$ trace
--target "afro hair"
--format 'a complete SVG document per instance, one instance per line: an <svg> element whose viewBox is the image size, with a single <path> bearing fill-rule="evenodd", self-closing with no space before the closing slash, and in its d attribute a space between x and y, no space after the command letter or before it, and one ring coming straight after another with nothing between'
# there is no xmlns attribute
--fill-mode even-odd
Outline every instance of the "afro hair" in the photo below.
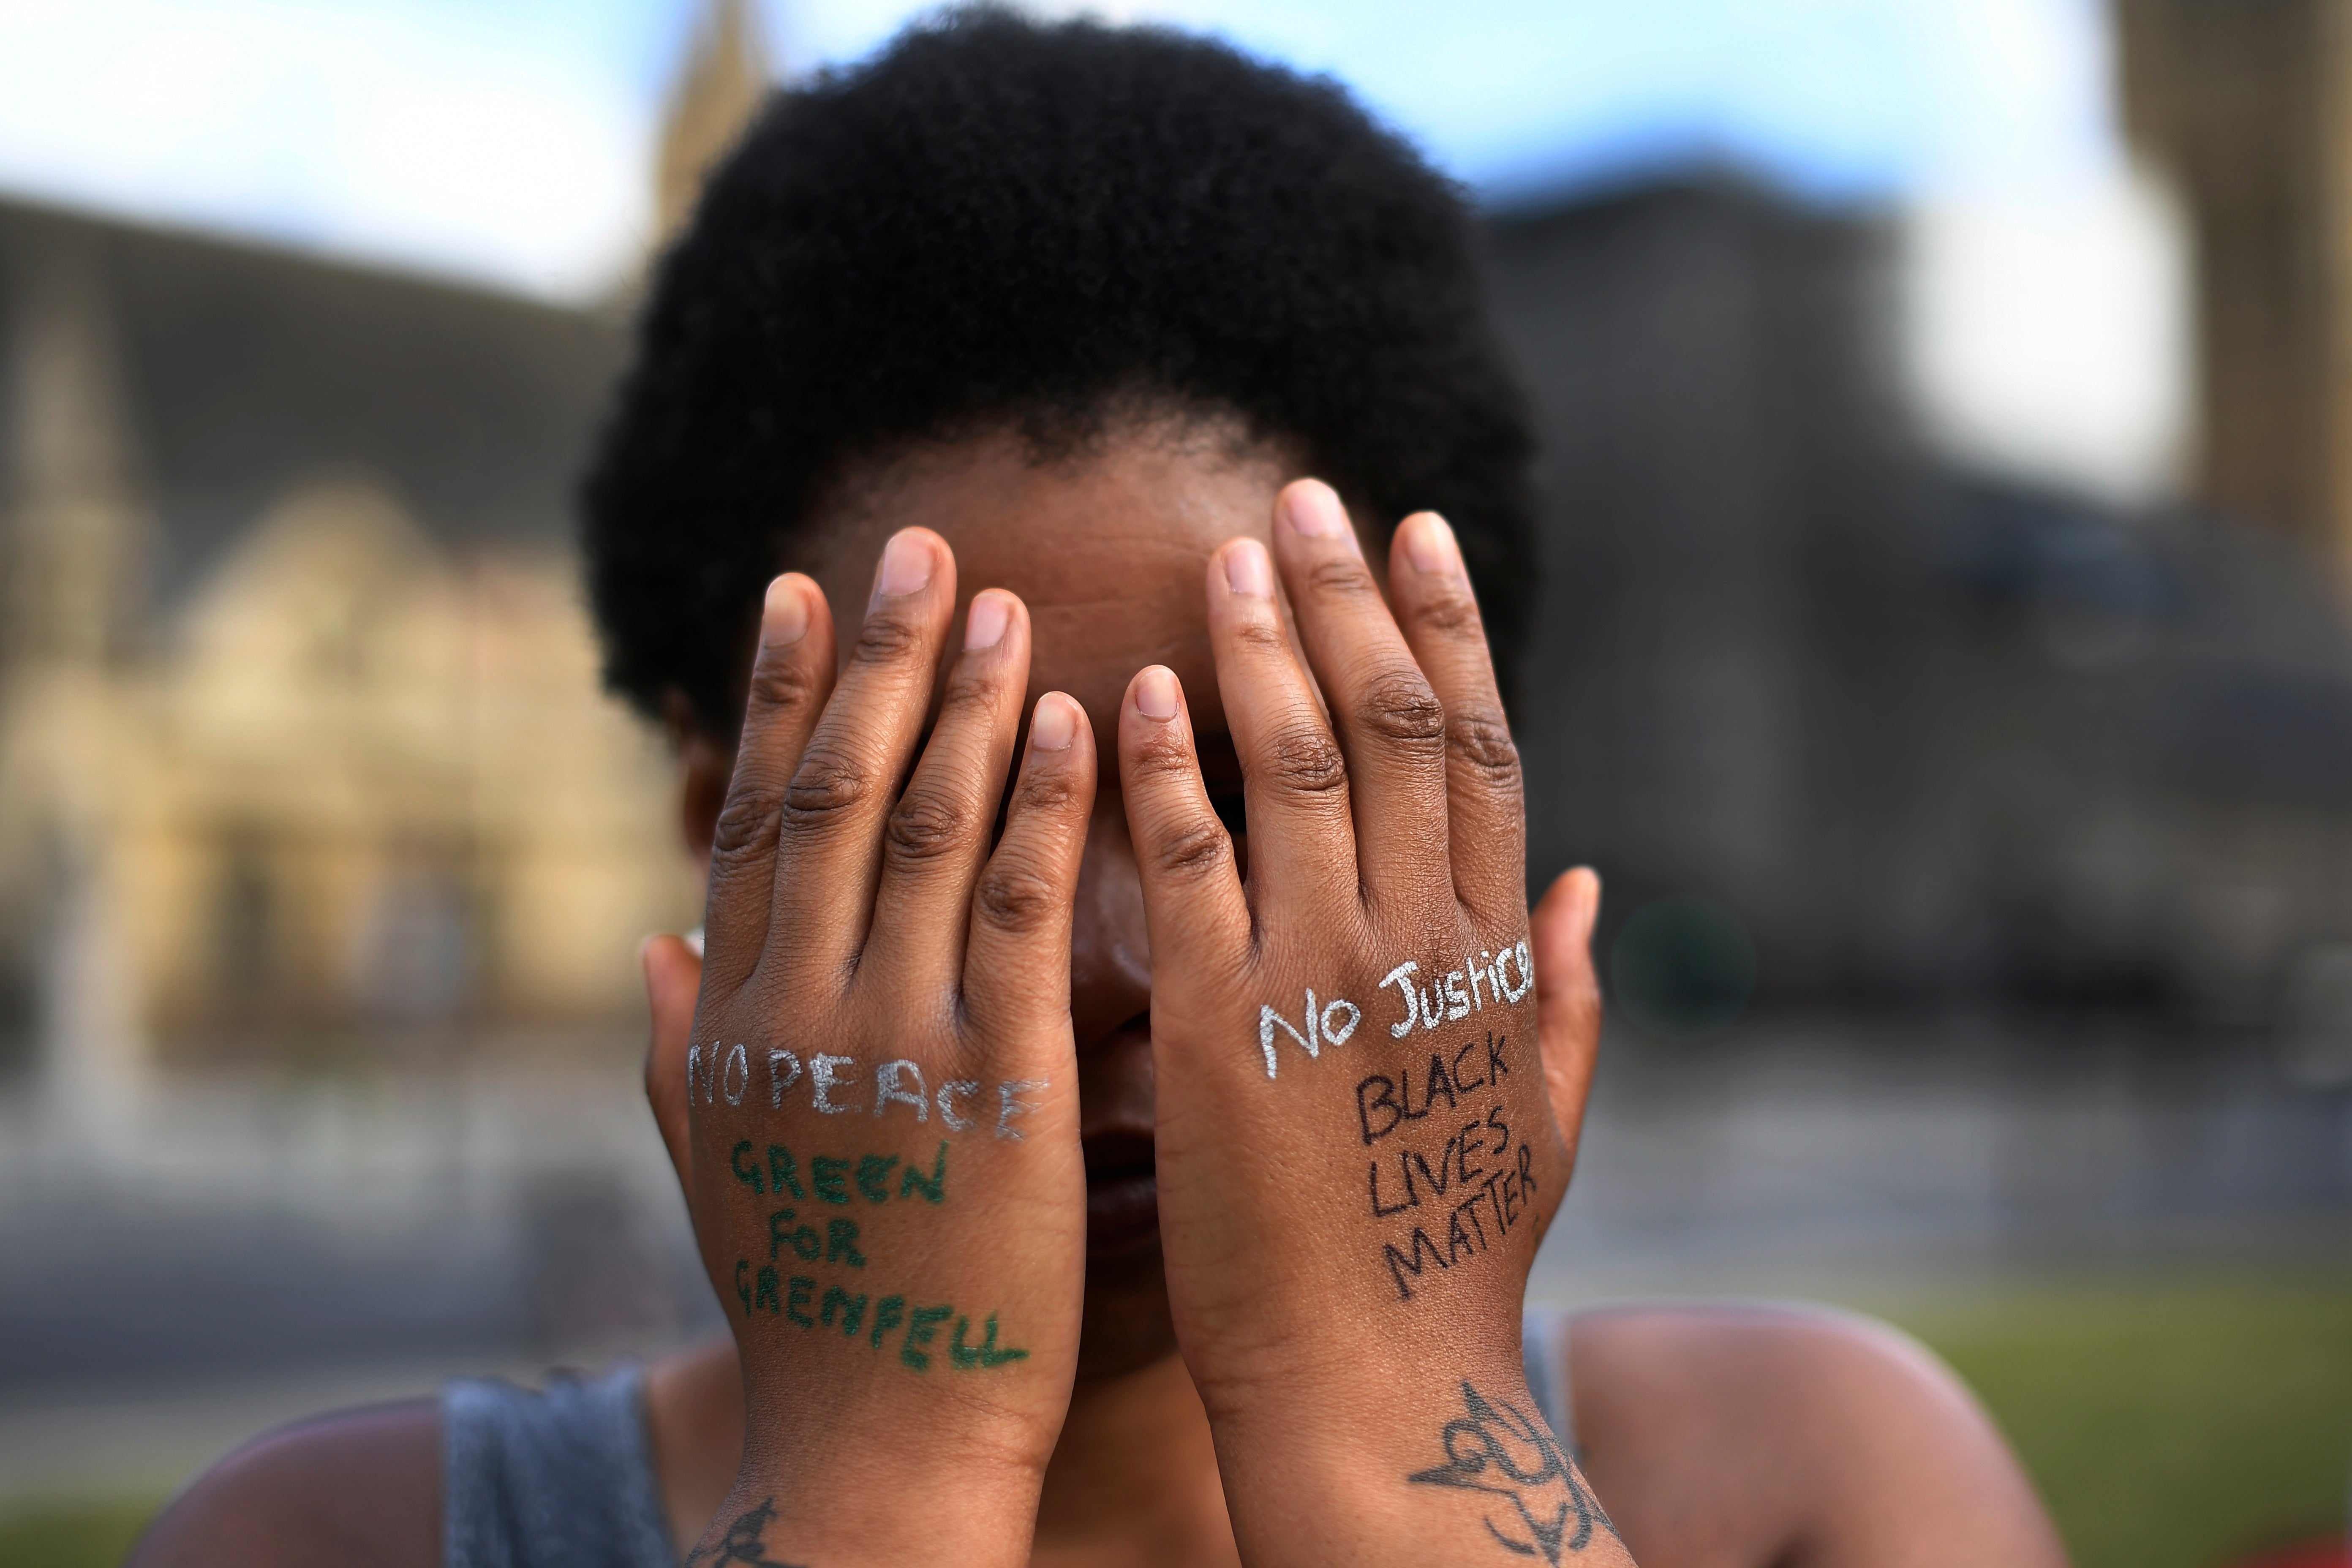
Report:
<svg viewBox="0 0 2352 1568"><path fill-rule="evenodd" d="M1078 21L1045 25L992 8L951 12L906 31L871 61L774 94L707 184L691 226L661 263L638 326L638 342L584 486L583 548L609 684L650 715L680 692L710 732L730 735L740 720L743 660L766 581L791 560L794 535L845 462L982 427L1013 426L1048 444L1087 435L1134 396L1241 420L1255 437L1286 442L1360 507L1381 539L1413 510L1441 510L1455 527L1506 678L1534 600L1533 440L1524 399L1487 323L1470 215L1460 192L1327 79L1302 78L1196 36Z"/></svg>

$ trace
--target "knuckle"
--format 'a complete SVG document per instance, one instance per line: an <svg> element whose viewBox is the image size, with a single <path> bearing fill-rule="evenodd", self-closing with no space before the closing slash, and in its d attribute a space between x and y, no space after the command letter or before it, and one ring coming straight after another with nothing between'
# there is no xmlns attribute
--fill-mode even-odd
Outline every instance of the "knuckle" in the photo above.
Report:
<svg viewBox="0 0 2352 1568"><path fill-rule="evenodd" d="M1449 587L1433 593L1418 606L1415 616L1424 628L1450 639L1484 640L1483 623L1475 599L1471 595L1457 588Z"/></svg>
<svg viewBox="0 0 2352 1568"><path fill-rule="evenodd" d="M1165 726L1137 740L1129 758L1132 771L1150 783L1179 780L1197 770L1190 747L1173 726Z"/></svg>
<svg viewBox="0 0 2352 1568"><path fill-rule="evenodd" d="M1498 711L1483 710L1455 716L1447 726L1447 743L1454 755L1492 784L1517 787L1520 775L1519 754L1508 727Z"/></svg>
<svg viewBox="0 0 2352 1568"><path fill-rule="evenodd" d="M1318 561L1307 567L1305 576L1307 588L1315 596L1345 600L1378 597L1378 592L1368 567L1360 561L1350 556Z"/></svg>
<svg viewBox="0 0 2352 1568"><path fill-rule="evenodd" d="M1446 712L1433 690L1418 672L1392 668L1381 674L1368 685L1357 708L1358 722L1368 734L1395 745L1435 754L1446 733Z"/></svg>
<svg viewBox="0 0 2352 1568"><path fill-rule="evenodd" d="M873 786L869 777L852 758L833 750L813 750L805 755L786 791L782 809L782 826L786 831L812 831L852 810L866 799Z"/></svg>
<svg viewBox="0 0 2352 1568"><path fill-rule="evenodd" d="M749 709L754 715L775 710L795 710L810 705L815 687L813 672L787 656L762 657L754 665L751 681Z"/></svg>
<svg viewBox="0 0 2352 1568"><path fill-rule="evenodd" d="M979 674L960 670L947 684L940 697L940 714L934 731L947 727L950 721L970 717L986 718L995 705L1000 682L993 673Z"/></svg>
<svg viewBox="0 0 2352 1568"><path fill-rule="evenodd" d="M1290 647L1287 635L1278 618L1270 616L1243 621L1234 626L1232 634L1241 651L1255 658L1274 658L1287 659L1290 656Z"/></svg>
<svg viewBox="0 0 2352 1568"><path fill-rule="evenodd" d="M1218 873L1231 864L1233 853L1232 840L1222 824L1213 815L1178 824L1154 841L1150 852L1155 868L1163 876L1171 879L1206 878Z"/></svg>
<svg viewBox="0 0 2352 1568"><path fill-rule="evenodd" d="M1017 934L1029 934L1049 929L1055 921L1067 919L1067 902L1059 886L1026 861L1016 858L992 863L975 887L976 907L981 919L1000 930Z"/></svg>
<svg viewBox="0 0 2352 1568"><path fill-rule="evenodd" d="M919 866L950 855L962 847L968 836L966 821L955 804L936 794L923 793L907 795L890 813L885 830L885 851L893 863L905 867Z"/></svg>
<svg viewBox="0 0 2352 1568"><path fill-rule="evenodd" d="M861 626L853 651L853 659L859 664L871 665L893 663L919 654L925 641L921 628L905 616L888 614L869 615Z"/></svg>
<svg viewBox="0 0 2352 1568"><path fill-rule="evenodd" d="M1016 797L1016 808L1021 814L1057 815L1067 809L1077 800L1079 794L1075 781L1061 770L1045 769L1022 779Z"/></svg>
<svg viewBox="0 0 2352 1568"><path fill-rule="evenodd" d="M723 805L714 826L711 852L714 863L734 861L757 852L774 840L779 832L781 813L774 798L763 792L747 792L730 796Z"/></svg>
<svg viewBox="0 0 2352 1568"><path fill-rule="evenodd" d="M1298 723L1288 726L1272 737L1261 758L1264 781L1279 792L1304 796L1328 796L1344 788L1347 781L1344 757L1335 741L1318 726Z"/></svg>

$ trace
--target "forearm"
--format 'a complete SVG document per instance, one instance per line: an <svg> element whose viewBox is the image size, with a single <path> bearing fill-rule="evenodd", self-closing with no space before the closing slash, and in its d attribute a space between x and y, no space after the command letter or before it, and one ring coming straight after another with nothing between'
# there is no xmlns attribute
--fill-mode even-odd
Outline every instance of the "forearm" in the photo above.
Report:
<svg viewBox="0 0 2352 1568"><path fill-rule="evenodd" d="M1551 1564L1620 1564L1633 1562L1602 1507L1538 1410L1518 1369L1498 1361L1472 1363L1437 1353L1412 1369L1348 1377L1346 1393L1306 1397L1272 1392L1215 1420L1220 1463L1241 1555L1252 1565L1428 1563L1434 1561L1496 1562L1530 1555Z"/></svg>
<svg viewBox="0 0 2352 1568"><path fill-rule="evenodd" d="M1029 1561L1042 1475L1033 1467L986 1460L949 1460L938 1451L931 1423L911 1421L887 1440L850 1439L830 1447L825 1462L803 1468L746 1469L685 1562L687 1568L1016 1568Z"/></svg>

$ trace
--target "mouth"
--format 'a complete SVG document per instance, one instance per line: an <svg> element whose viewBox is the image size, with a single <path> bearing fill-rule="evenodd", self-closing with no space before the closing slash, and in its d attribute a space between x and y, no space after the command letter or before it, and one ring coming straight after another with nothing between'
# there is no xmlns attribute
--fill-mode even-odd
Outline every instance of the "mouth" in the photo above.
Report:
<svg viewBox="0 0 2352 1568"><path fill-rule="evenodd" d="M1158 1208L1153 1142L1150 1134L1121 1128L1086 1134L1082 1142L1087 1186L1087 1250L1090 1256L1108 1256L1135 1250L1158 1242Z"/></svg>

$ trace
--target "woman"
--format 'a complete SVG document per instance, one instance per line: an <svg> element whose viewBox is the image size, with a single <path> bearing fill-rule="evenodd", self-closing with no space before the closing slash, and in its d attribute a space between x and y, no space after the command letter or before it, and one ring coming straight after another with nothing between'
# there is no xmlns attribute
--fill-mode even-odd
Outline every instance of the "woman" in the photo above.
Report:
<svg viewBox="0 0 2352 1568"><path fill-rule="evenodd" d="M1336 89L1181 36L968 13L909 33L869 66L778 97L719 174L659 280L588 491L586 547L611 684L668 727L681 760L686 837L710 873L707 946L650 942L648 1087L731 1338L542 1394L461 1384L436 1402L331 1416L265 1439L200 1481L150 1533L142 1563L1131 1563L1542 1561L1679 1564L2056 1563L2063 1554L2005 1446L1948 1374L1890 1331L1823 1314L1684 1306L1521 1317L1528 1265L1569 1181L1600 1024L1588 953L1599 882L1572 871L1527 917L1523 804L1502 699L1530 602L1529 428L1487 329L1458 195Z"/></svg>

